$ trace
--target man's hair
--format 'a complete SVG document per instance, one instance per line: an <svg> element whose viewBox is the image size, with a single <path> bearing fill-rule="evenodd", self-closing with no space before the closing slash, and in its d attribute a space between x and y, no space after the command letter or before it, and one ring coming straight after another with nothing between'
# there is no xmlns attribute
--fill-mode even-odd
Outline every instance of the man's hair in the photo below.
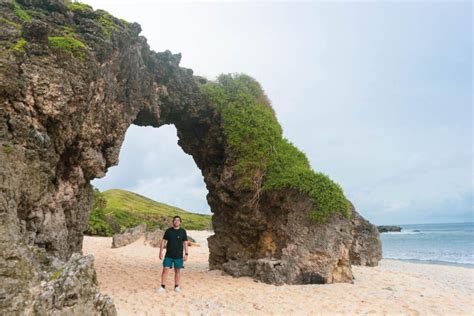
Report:
<svg viewBox="0 0 474 316"><path fill-rule="evenodd" d="M175 219L178 218L179 218L180 222L182 222L182 220L180 216L177 215L173 217L173 223Z"/></svg>

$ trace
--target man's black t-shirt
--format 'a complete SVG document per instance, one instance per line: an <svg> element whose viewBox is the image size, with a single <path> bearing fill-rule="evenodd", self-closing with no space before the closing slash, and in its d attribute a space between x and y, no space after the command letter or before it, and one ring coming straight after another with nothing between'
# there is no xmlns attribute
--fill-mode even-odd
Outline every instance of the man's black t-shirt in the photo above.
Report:
<svg viewBox="0 0 474 316"><path fill-rule="evenodd" d="M183 228L175 229L173 227L166 229L163 239L167 240L166 251L165 257L168 257L174 259L179 259L183 258L183 242L188 240L186 231Z"/></svg>

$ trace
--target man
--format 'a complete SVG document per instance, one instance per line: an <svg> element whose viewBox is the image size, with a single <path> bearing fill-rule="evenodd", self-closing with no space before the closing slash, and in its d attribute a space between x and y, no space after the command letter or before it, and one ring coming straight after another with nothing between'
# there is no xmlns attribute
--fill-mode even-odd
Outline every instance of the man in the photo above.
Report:
<svg viewBox="0 0 474 316"><path fill-rule="evenodd" d="M184 268L184 264L183 260L187 262L188 256L188 240L186 231L182 228L180 228L181 222L180 216L173 216L173 227L168 228L165 232L164 236L160 244L160 251L159 256L160 260L163 259L163 248L166 247L166 253L163 262L163 269L161 279L161 285L157 292L165 292L165 285L170 269L174 268L175 274L175 286L174 290L179 293L181 291L180 284L181 269ZM183 247L184 249L184 259L183 256Z"/></svg>

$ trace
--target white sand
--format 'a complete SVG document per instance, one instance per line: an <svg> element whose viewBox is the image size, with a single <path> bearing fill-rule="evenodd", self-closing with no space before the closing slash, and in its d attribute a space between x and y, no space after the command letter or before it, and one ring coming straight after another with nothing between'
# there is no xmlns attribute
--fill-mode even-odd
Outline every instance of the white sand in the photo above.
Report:
<svg viewBox="0 0 474 316"><path fill-rule="evenodd" d="M208 271L208 251L206 239L212 232L187 231L189 235L196 239L201 247L189 247L190 256L185 268L181 284L183 292L178 294L172 291L174 283L173 273L169 276L166 293L154 292L160 283L161 269L161 262L158 257L158 249L144 245L144 238L128 246L116 249L111 248L111 238L97 237L84 237L84 254L93 254L96 259L95 263L101 292L110 295L114 300L119 315L156 315L160 314L227 315L310 314L314 315L339 314L369 314L382 315L387 314L420 315L474 315L474 269L446 266L408 263L391 260L382 260L376 268L354 266L355 284L304 285L291 285L277 286L256 282L248 277L234 278L219 271Z"/></svg>

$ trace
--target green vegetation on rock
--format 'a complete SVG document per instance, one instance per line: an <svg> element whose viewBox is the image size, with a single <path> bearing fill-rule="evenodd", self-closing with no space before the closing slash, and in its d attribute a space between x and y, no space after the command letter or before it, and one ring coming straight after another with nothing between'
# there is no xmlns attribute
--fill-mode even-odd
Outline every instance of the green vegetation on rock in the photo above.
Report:
<svg viewBox="0 0 474 316"><path fill-rule="evenodd" d="M90 235L111 236L113 235L114 231L120 231L120 226L111 219L110 221L105 215L104 210L107 205L107 201L103 193L101 193L98 189L94 189L93 196L93 204L89 215L88 230L85 232Z"/></svg>
<svg viewBox="0 0 474 316"><path fill-rule="evenodd" d="M58 279L61 274L63 270L64 269L59 269L61 270L58 270L52 273L51 277L50 277L49 281L53 281L57 279Z"/></svg>
<svg viewBox="0 0 474 316"><path fill-rule="evenodd" d="M43 12L39 11L37 11L30 9L31 10L26 10L26 11L30 16L34 18L45 19L46 17L46 16Z"/></svg>
<svg viewBox="0 0 474 316"><path fill-rule="evenodd" d="M19 24L4 18L0 17L0 23L5 24L9 26L13 27L19 30L20 28L21 30L21 25Z"/></svg>
<svg viewBox="0 0 474 316"><path fill-rule="evenodd" d="M282 136L282 130L276 118L269 101L258 82L250 76L243 74L220 75L216 82L209 82L201 86L201 91L208 96L211 103L221 112L223 129L229 148L229 155L234 164L234 169L240 177L242 187L254 191L256 202L263 190L294 189L307 194L314 201L314 208L309 215L315 222L324 223L332 213L341 212L344 216L349 217L349 203L345 197L340 186L331 180L326 174L313 172L306 156Z"/></svg>
<svg viewBox="0 0 474 316"><path fill-rule="evenodd" d="M22 20L26 22L31 22L32 19L30 15L15 1L12 2L13 6L13 10L15 15Z"/></svg>
<svg viewBox="0 0 474 316"><path fill-rule="evenodd" d="M74 37L78 35L75 32L73 27L71 26L64 26L63 29L63 33L67 35L66 36L70 37Z"/></svg>
<svg viewBox="0 0 474 316"><path fill-rule="evenodd" d="M56 36L52 37L48 37L49 45L50 47L58 49L69 53L82 59L85 55L85 52L87 48L85 44L78 40L70 36Z"/></svg>
<svg viewBox="0 0 474 316"><path fill-rule="evenodd" d="M71 2L67 4L68 8L72 11L90 12L93 11L93 8L89 5L83 3L77 2Z"/></svg>
<svg viewBox="0 0 474 316"><path fill-rule="evenodd" d="M4 153L9 154L13 152L14 150L14 146L10 144L3 144L2 148Z"/></svg>
<svg viewBox="0 0 474 316"><path fill-rule="evenodd" d="M147 225L147 230L152 230L156 228L166 228L171 222L171 218L175 215L180 215L183 219L182 226L186 229L200 230L211 229L211 216L207 215L191 213L175 207L155 201L132 192L117 189L100 192L95 188L94 193L93 205L89 217L89 226L86 234L92 235L111 236L115 233L121 232L128 228L136 226L143 223Z"/></svg>
<svg viewBox="0 0 474 316"><path fill-rule="evenodd" d="M24 46L28 43L27 42L24 38L20 38L16 44L11 47L11 50L17 52L24 52L25 50Z"/></svg>
<svg viewBox="0 0 474 316"><path fill-rule="evenodd" d="M99 18L98 21L100 24L102 28L102 30L105 36L110 39L113 32L119 31L120 29L119 25L113 21L114 17L104 10L95 10L97 11L95 12L99 14Z"/></svg>

